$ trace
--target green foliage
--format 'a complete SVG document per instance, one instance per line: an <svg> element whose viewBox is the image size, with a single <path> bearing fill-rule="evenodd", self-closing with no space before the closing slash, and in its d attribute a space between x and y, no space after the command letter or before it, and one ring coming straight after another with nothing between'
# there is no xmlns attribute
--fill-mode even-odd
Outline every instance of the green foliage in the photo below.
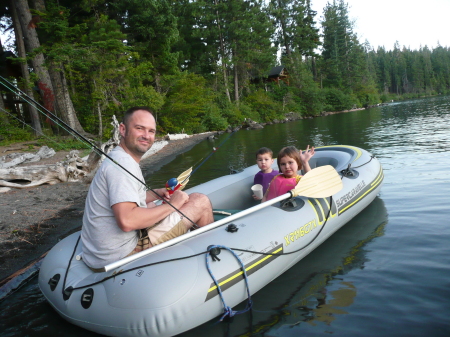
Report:
<svg viewBox="0 0 450 337"><path fill-rule="evenodd" d="M170 133L177 133L183 130L188 133L203 131L201 122L211 106L212 100L212 95L206 87L206 82L204 78L198 75L189 73L181 73L181 76L167 94L165 103L161 110L160 119L161 125L164 131Z"/></svg>
<svg viewBox="0 0 450 337"><path fill-rule="evenodd" d="M70 151L75 149L78 150L84 150L83 153L85 155L91 150L88 144L72 137L63 137L51 136L53 137L40 138L36 140L36 145L40 147L45 145L52 148L56 151Z"/></svg>
<svg viewBox="0 0 450 337"><path fill-rule="evenodd" d="M154 109L159 129L165 132L195 132L224 129L228 125L237 126L246 118L263 122L279 118L286 112L296 112L305 115L317 115L326 110L337 111L405 98L450 93L450 48L442 46L432 49L425 47L414 50L395 44L391 50L380 48L373 50L368 42L360 43L353 31L354 24L350 19L349 7L344 0L331 1L327 4L321 24L323 31L323 43L321 55L316 55L320 42L315 22L316 14L311 8L311 0L216 0L212 1L164 0L45 0L46 12L37 13L43 18L37 30L42 47L28 54L28 58L43 51L49 66L56 67L66 76L69 93L79 120L87 132L108 138L112 114L120 119L122 112L131 106L146 105ZM283 64L289 73L289 84L250 83L253 78L264 78L276 63L277 51L281 51ZM0 137L13 141L32 139L30 133L17 125L1 123ZM35 81L38 77L32 73L31 80Z"/></svg>
<svg viewBox="0 0 450 337"><path fill-rule="evenodd" d="M334 88L323 89L324 100L325 104L325 111L341 111L350 109L357 105L358 101L356 97L352 94L347 94L338 89Z"/></svg>
<svg viewBox="0 0 450 337"><path fill-rule="evenodd" d="M241 102L239 106L232 103L225 105L222 109L222 114L226 119L230 126L238 126L244 121L245 117L248 117L257 120L259 116L255 111L252 112L248 106Z"/></svg>
<svg viewBox="0 0 450 337"><path fill-rule="evenodd" d="M12 120L8 123L0 123L0 145L2 146L11 144L16 142L27 141L34 139L34 137L31 131L31 128L25 128L24 126L20 126L16 120Z"/></svg>
<svg viewBox="0 0 450 337"><path fill-rule="evenodd" d="M213 103L212 103L208 105L203 118L202 123L204 130L215 131L223 130L227 128L228 124L228 123L227 119L223 116L222 115L221 111L217 105Z"/></svg>
<svg viewBox="0 0 450 337"><path fill-rule="evenodd" d="M245 98L245 102L250 108L258 113L260 118L259 117L258 121L263 122L268 122L281 117L282 115L282 106L276 103L264 90L260 89L251 94Z"/></svg>

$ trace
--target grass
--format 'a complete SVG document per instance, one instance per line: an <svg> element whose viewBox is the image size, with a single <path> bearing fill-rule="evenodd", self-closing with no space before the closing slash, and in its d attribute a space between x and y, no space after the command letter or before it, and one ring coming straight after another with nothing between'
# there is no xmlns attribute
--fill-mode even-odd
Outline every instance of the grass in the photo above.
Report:
<svg viewBox="0 0 450 337"><path fill-rule="evenodd" d="M69 136L44 136L36 137L30 132L27 129L9 124L10 125L0 125L0 146L8 146L20 143L26 143L26 150L32 151L36 151L41 147L45 145L57 151L83 150L85 151L80 151L82 156L86 155L90 152L91 148L89 145L84 142Z"/></svg>

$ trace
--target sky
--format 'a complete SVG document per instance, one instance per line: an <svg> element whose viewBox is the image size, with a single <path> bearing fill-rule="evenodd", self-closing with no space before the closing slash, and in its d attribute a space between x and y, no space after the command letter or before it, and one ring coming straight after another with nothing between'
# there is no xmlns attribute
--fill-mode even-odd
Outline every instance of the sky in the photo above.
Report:
<svg viewBox="0 0 450 337"><path fill-rule="evenodd" d="M421 1L415 0L344 0L349 6L349 19L356 20L354 32L358 34L359 42L364 43L366 39L375 49L379 46L384 46L386 50L392 50L397 40L401 47L405 46L414 51L426 45L431 49L437 47L438 43L442 46L450 47L450 0L425 0ZM316 23L321 21L323 9L330 0L311 0L311 8L317 12Z"/></svg>

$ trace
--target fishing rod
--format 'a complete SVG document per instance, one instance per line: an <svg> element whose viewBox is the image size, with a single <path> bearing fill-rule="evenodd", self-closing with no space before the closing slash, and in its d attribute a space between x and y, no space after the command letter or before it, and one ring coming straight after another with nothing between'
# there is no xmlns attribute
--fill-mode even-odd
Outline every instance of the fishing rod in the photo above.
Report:
<svg viewBox="0 0 450 337"><path fill-rule="evenodd" d="M217 147L213 147L213 149L203 160L198 166L194 169L190 168L182 173L176 178L172 178L167 181L165 185L166 189L170 192L168 193L173 195L174 191L183 189L188 182L190 177L220 148L224 145L223 144L239 129L236 129L230 133Z"/></svg>
<svg viewBox="0 0 450 337"><path fill-rule="evenodd" d="M11 92L24 99L24 101L33 106L42 114L46 116L56 124L68 132L68 133L82 141L86 144L95 152L99 155L104 156L119 167L121 168L133 178L143 185L148 190L155 194L159 199L165 199L161 195L132 173L116 161L101 149L94 144L88 139L70 126L65 122L38 102L28 95L2 76L0 74L0 83ZM171 206L174 210L178 212L183 216L195 226L197 225L179 210L168 201L166 199L166 203ZM21 121L24 125L29 125L22 121ZM44 112L40 109L44 109L47 113Z"/></svg>

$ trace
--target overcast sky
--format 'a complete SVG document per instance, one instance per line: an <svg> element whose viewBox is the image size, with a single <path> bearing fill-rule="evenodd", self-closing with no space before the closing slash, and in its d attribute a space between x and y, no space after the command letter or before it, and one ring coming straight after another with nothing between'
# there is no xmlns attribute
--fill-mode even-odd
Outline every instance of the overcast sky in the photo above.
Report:
<svg viewBox="0 0 450 337"><path fill-rule="evenodd" d="M367 39L373 47L383 46L388 50L392 50L396 41L400 42L400 47L405 46L413 50L418 49L422 46L426 45L430 48L434 48L438 45L450 47L450 0L425 0L421 1L415 0L347 0L346 2L349 6L349 18L356 20L355 30L361 43ZM322 11L328 2L332 3L332 0L311 0L312 9L317 11L317 22L320 22L322 17Z"/></svg>

